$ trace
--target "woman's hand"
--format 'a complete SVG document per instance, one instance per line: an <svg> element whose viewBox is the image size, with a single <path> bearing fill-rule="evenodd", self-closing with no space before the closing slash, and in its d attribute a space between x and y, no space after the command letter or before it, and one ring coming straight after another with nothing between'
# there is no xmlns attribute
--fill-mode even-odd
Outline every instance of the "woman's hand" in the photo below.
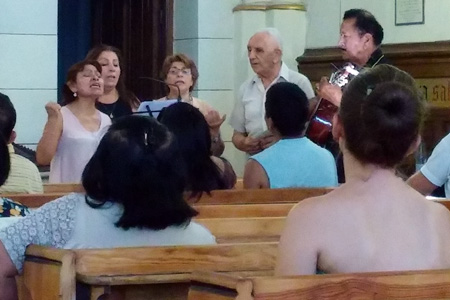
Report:
<svg viewBox="0 0 450 300"><path fill-rule="evenodd" d="M215 110L210 110L205 116L205 118L207 122L210 129L211 133L213 136L217 136L219 133L220 127L226 119L226 115L220 116L219 112Z"/></svg>
<svg viewBox="0 0 450 300"><path fill-rule="evenodd" d="M36 160L39 165L49 165L56 152L57 148L63 129L63 119L61 111L61 106L54 102L50 102L44 105L48 115L48 119L44 128L43 134L37 146L36 153Z"/></svg>
<svg viewBox="0 0 450 300"><path fill-rule="evenodd" d="M210 128L220 128L220 127L225 120L226 119L226 115L223 115L221 118L219 112L215 110L210 110L205 116L205 118Z"/></svg>
<svg viewBox="0 0 450 300"><path fill-rule="evenodd" d="M58 103L52 102L48 102L45 106L48 116L49 120L51 118L58 118L62 116L61 113L61 107Z"/></svg>

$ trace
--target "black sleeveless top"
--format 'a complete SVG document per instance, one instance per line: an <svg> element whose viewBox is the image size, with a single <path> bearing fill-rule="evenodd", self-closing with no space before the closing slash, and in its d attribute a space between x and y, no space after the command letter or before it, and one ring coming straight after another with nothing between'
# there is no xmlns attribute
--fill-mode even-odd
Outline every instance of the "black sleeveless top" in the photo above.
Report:
<svg viewBox="0 0 450 300"><path fill-rule="evenodd" d="M123 116L132 114L132 110L130 106L119 97L117 101L113 103L107 104L96 101L96 108L102 112L106 114L112 119L117 118Z"/></svg>

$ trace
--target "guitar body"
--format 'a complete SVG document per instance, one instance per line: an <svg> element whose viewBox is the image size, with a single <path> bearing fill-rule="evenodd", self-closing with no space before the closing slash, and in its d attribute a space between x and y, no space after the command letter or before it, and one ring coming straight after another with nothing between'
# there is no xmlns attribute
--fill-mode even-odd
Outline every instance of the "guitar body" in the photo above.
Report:
<svg viewBox="0 0 450 300"><path fill-rule="evenodd" d="M332 127L332 120L334 115L339 108L327 100L322 98L317 105L316 110L311 119L307 128L306 135L308 138L320 146L324 147L331 133Z"/></svg>
<svg viewBox="0 0 450 300"><path fill-rule="evenodd" d="M332 122L334 114L338 111L338 107L327 100L322 98L317 105L315 110L309 122L306 132L306 136L321 147L324 147L329 139L332 129ZM357 76L359 72L356 69L351 63L347 63L342 68L331 74L329 82L334 85L341 87L345 86L353 77Z"/></svg>

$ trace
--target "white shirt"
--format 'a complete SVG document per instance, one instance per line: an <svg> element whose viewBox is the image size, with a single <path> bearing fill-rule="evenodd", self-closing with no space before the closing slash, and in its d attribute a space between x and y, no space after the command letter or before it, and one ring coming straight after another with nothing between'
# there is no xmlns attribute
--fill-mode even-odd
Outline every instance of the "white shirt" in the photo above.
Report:
<svg viewBox="0 0 450 300"><path fill-rule="evenodd" d="M266 91L274 84L278 82L290 82L296 84L303 90L309 100L315 96L309 79L304 75L289 69L285 63L282 63L279 74L266 90L261 80L257 75L242 84L231 115L229 124L238 132L247 133L252 136L254 136L268 129L267 128L264 117L265 115L265 109Z"/></svg>

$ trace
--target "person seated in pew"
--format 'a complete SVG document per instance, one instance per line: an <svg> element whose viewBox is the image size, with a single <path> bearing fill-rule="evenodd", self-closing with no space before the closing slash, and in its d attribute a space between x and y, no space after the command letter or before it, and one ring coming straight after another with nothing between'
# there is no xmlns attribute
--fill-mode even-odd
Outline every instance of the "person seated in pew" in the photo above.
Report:
<svg viewBox="0 0 450 300"><path fill-rule="evenodd" d="M320 147L304 136L305 125L308 120L308 112L309 102L305 93L295 84L287 82L279 82L270 87L266 94L265 111L265 121L270 132L278 142L261 152L250 157L245 167L244 176L244 188L276 188L299 187L328 187L337 186L337 173L334 158L328 150Z"/></svg>
<svg viewBox="0 0 450 300"><path fill-rule="evenodd" d="M41 177L37 166L32 162L26 158L15 153L14 148L12 144L15 140L17 135L14 129L17 116L16 111L9 97L1 93L0 94L0 131L7 140L8 145L7 145L10 157L10 171L6 181L0 188L0 193L4 194L21 193L43 193L43 186Z"/></svg>
<svg viewBox="0 0 450 300"><path fill-rule="evenodd" d="M434 149L431 155L421 169L411 176L407 181L408 184L424 195L429 195L442 186L444 187L445 197L450 199L450 134L448 134L440 141Z"/></svg>
<svg viewBox="0 0 450 300"><path fill-rule="evenodd" d="M82 181L86 194L70 194L44 205L8 227L0 230L0 294L4 300L7 292L13 293L14 276L21 271L26 247L31 244L35 244L63 248L101 248L145 246L215 244L215 237L204 227L190 220L198 213L183 199L184 184L183 163L174 137L167 128L150 117L138 116L127 116L117 119L102 139L96 151L83 172Z"/></svg>
<svg viewBox="0 0 450 300"><path fill-rule="evenodd" d="M415 151L421 140L419 133L424 119L425 103L413 79L409 74L389 65L379 65L362 73L352 80L344 92L340 108L334 119L333 135L338 141L343 154L347 182L326 195L301 201L289 213L280 241L276 275L313 274L318 270L327 273L338 273L435 269L450 268L450 213L443 205L431 202L396 176L394 168L406 155Z"/></svg>
<svg viewBox="0 0 450 300"><path fill-rule="evenodd" d="M198 108L186 103L176 103L164 109L159 115L158 118L160 122L168 127L171 132L175 135L179 147L187 167L187 189L190 193L189 197L194 199L200 197L203 192L208 192L219 189L229 189L233 188L236 182L236 175L231 165L225 158L213 156L210 146L211 138L208 124L204 116Z"/></svg>
<svg viewBox="0 0 450 300"><path fill-rule="evenodd" d="M19 203L13 201L4 197L0 197L0 228L8 225L15 220L5 217L18 217L23 216L29 213L29 211L27 207ZM11 157L6 140L3 138L2 131L0 131L0 187L6 182L10 172L10 161Z"/></svg>

